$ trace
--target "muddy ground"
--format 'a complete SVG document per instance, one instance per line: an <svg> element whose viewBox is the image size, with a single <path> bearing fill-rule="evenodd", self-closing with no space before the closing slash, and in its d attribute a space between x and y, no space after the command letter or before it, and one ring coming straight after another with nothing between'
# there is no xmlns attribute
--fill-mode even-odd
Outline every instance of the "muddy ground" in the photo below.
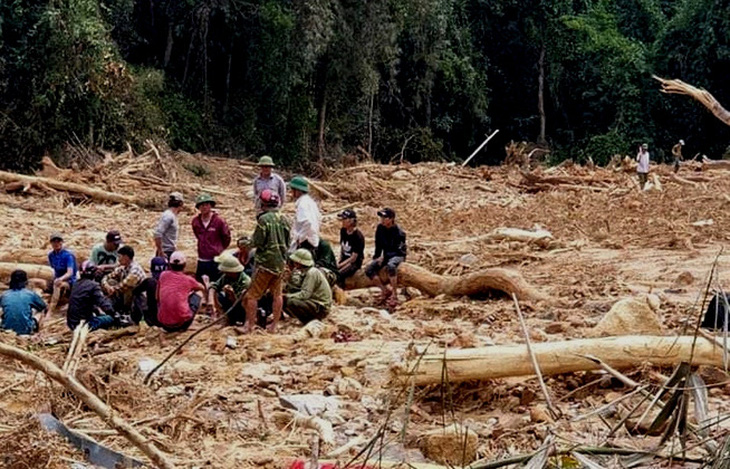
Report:
<svg viewBox="0 0 730 469"><path fill-rule="evenodd" d="M339 460L350 461L376 434L380 436L373 454L390 461L436 463L424 433L456 422L469 427L479 437L474 458L492 460L535 451L550 434L562 450L577 445L654 449L660 444L659 436L632 435L622 426L609 438L609 431L638 399L629 398L617 411L571 421L631 391L601 371L546 377L547 388L563 414L557 421L545 413L545 400L534 377L454 384L412 389L392 381L389 369L414 349L466 348L525 342L511 299L497 292L485 298L428 298L413 290L392 315L380 311L370 290L348 292L347 304L334 307L321 337L296 341L300 326L289 319L275 336L261 332L242 337L236 329L215 327L201 334L168 363L148 386L142 383L141 360L161 360L188 335L168 336L143 325L139 333L96 345L82 357L77 377L181 467L287 467L297 458L310 459L314 431L289 422L278 396L305 393L332 395L340 407L324 416L333 426L335 442L319 444L321 458L354 439L353 449L340 451ZM666 168L658 167L662 190L639 191L630 172L568 166L535 173L576 179L553 187L528 182L515 167L465 169L453 165L430 163L398 166L369 165L325 171L318 184L335 197L321 198L324 237L337 244L339 228L335 213L348 206L356 209L367 244L366 258L371 251L378 207L391 206L408 235L409 261L441 274L460 275L496 266L518 270L530 284L560 301L523 303L532 341L541 342L591 336L591 329L616 301L629 296L655 292L661 299L660 315L667 335L677 335L690 317L696 317L711 266L717 255L720 283L728 286L730 254L726 251L730 174L687 166L679 173L698 180L677 183ZM159 210L101 203L41 187L19 194L0 194L3 228L0 232L0 253L46 248L49 233L61 230L70 249L86 254L108 229L118 228L146 266L153 253L152 232L167 191L182 190L190 200L199 190L212 190L235 236L253 231L254 223L250 184L256 168L231 160L171 153L150 162L141 172L153 178L129 178L140 172L119 170L143 159L129 154L105 162L96 170L65 172L54 177L159 201ZM112 448L144 461L143 455L70 394L27 367L3 358L0 362L0 449L4 467L68 467L85 457L57 436L48 436L36 424L38 412L52 412L68 426ZM28 340L0 333L0 339L62 365L72 337L60 316L37 338ZM500 227L531 229L538 226L551 232L554 240L541 244L468 240ZM708 391L710 416L723 416L730 410L723 371L702 369L706 384L721 383ZM673 370L645 364L625 373L639 382L655 386ZM659 453L698 460L709 455L692 437L684 454L674 436ZM190 254L195 253L189 210L181 215L181 247ZM639 467L700 467L695 463L657 458L639 461ZM551 459L558 467L580 467L574 458L563 456ZM721 443L728 423L714 424L709 435ZM619 467L619 456L594 456L607 467ZM236 337L237 348L225 347L228 337ZM291 201L284 212L294 213ZM210 321L201 316L198 327Z"/></svg>

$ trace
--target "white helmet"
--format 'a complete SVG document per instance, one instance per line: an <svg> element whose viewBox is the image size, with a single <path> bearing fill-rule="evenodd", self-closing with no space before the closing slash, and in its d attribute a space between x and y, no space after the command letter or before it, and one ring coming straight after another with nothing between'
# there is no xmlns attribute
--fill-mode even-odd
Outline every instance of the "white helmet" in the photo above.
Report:
<svg viewBox="0 0 730 469"><path fill-rule="evenodd" d="M680 145L684 146L685 144L684 140L680 139L679 142Z"/></svg>

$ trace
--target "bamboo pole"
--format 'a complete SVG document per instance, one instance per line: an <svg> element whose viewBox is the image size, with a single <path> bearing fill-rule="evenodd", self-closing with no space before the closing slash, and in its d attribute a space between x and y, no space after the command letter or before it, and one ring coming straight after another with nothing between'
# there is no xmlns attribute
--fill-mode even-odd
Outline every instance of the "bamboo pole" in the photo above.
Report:
<svg viewBox="0 0 730 469"><path fill-rule="evenodd" d="M648 363L655 365L674 365L690 359L692 344L695 338L691 336L673 337L647 336L620 336L533 344L533 350L543 375L549 375L601 369L601 365L595 361L587 359L581 355L591 355L615 369L628 368ZM447 367L449 380L453 382L472 380L484 380L518 376L530 376L535 372L526 347L522 344L455 350L423 356L415 372L409 375L407 367L395 366L393 370L395 379L412 379L416 385L438 384L442 382L443 366ZM722 350L706 339L698 337L692 361L692 365L712 365L721 367L723 363Z"/></svg>
<svg viewBox="0 0 730 469"><path fill-rule="evenodd" d="M144 453L158 467L166 469L174 469L175 467L162 452L149 442L146 438L127 422L119 417L114 411L73 377L65 373L54 364L20 349L0 342L0 354L20 362L42 372L68 390L72 392L86 405L101 417L108 425L116 430Z"/></svg>

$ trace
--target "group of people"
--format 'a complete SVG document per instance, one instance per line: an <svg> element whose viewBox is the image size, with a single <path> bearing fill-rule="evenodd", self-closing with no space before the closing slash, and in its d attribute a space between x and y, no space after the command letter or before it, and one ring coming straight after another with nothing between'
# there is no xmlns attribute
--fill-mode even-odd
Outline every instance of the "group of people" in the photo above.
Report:
<svg viewBox="0 0 730 469"><path fill-rule="evenodd" d="M643 143L639 147L636 158L637 163L637 174L640 186L643 189L648 181L648 177L650 165L650 158L649 147L647 143ZM673 166L674 173L678 172L680 168L680 164L683 159L682 148L684 147L685 141L680 139L672 148Z"/></svg>
<svg viewBox="0 0 730 469"><path fill-rule="evenodd" d="M197 213L190 222L197 243L197 263L194 276L186 274L187 258L177 247L180 228L178 218L185 205L184 196L178 192L169 193L167 208L160 218L154 231L155 255L150 261L149 275L136 260L133 247L125 243L119 230L110 230L103 241L93 246L88 260L78 266L76 256L65 247L62 233L51 234L48 262L53 271L53 280L49 282L48 293L68 300L67 325L73 331L83 320L91 330L123 327L143 321L171 332L187 330L200 310L212 315L226 314L230 325L243 323L244 333L257 326L275 332L284 313L305 323L328 316L333 302L333 288L344 287L346 281L363 268L365 237L359 229L356 211L348 208L337 215L341 223L339 261L335 256L331 244L320 236L322 218L318 205L311 196L309 182L301 176L292 177L288 185L296 205L293 222L280 212L287 196L287 184L274 170L272 157L264 156L258 162L260 172L253 183L257 223L253 234L239 237L234 249L229 249L232 240L230 228L222 216L214 210L217 201L209 194L200 194L195 201ZM407 256L406 234L396 222L396 212L389 207L377 212L380 220L375 232L374 256L363 272L380 290L379 301L391 307L397 306L398 268ZM0 296L1 327L24 335L38 332L48 314L48 307L41 296L27 287L28 279L25 271L17 270L11 274L10 289Z"/></svg>

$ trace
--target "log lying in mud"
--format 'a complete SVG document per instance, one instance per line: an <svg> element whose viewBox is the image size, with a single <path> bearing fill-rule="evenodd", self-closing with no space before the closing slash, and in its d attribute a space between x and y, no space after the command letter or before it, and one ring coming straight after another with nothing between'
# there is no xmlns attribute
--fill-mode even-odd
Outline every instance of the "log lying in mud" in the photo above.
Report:
<svg viewBox="0 0 730 469"><path fill-rule="evenodd" d="M403 286L414 288L429 296L437 296L443 294L449 296L473 296L486 294L495 291L503 292L509 295L513 293L521 300L532 301L550 301L550 297L529 284L518 271L500 268L492 268L461 276L444 276L433 273L421 267L412 264L404 263L398 267L398 283ZM347 279L345 289L349 290L367 288L375 286L374 281L366 277L363 270L359 270L353 277Z"/></svg>
<svg viewBox="0 0 730 469"><path fill-rule="evenodd" d="M14 270L24 270L29 278L34 278L46 280L53 280L53 270L47 265L6 262L0 262L0 279L8 279Z"/></svg>
<svg viewBox="0 0 730 469"><path fill-rule="evenodd" d="M584 357L590 354L615 369L625 369L650 363L654 365L675 365L683 361L689 361L692 354L692 346L695 338L690 336L674 337L648 336L622 336L616 337L585 339L531 344L543 375L551 375L600 369L600 364ZM517 345L504 345L480 348L454 350L422 356L415 372L409 373L410 367L398 366L393 369L395 379L412 380L417 385L440 384L446 375L449 382L456 382L533 375L534 369L525 344ZM691 364L723 366L722 348L700 336L696 342ZM448 374L443 374L445 365Z"/></svg>
<svg viewBox="0 0 730 469"><path fill-rule="evenodd" d="M143 206L148 205L145 201L136 197L107 191L81 184L61 181L52 178L28 176L2 171L0 171L0 181L7 183L21 183L25 185L35 185L46 186L56 190L85 195L95 200L104 202L117 203L129 205L139 205Z"/></svg>

